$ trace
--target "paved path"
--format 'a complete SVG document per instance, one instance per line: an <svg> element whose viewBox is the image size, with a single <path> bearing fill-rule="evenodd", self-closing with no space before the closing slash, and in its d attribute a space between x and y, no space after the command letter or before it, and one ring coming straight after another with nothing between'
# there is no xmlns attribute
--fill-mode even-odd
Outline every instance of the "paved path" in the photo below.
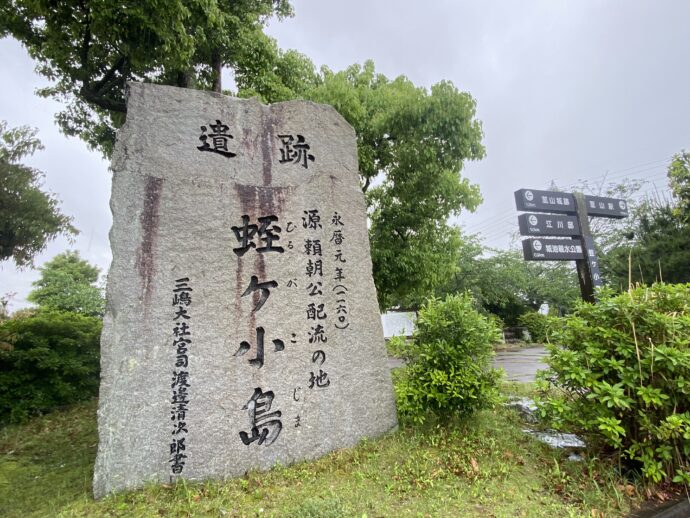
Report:
<svg viewBox="0 0 690 518"><path fill-rule="evenodd" d="M405 361L399 358L397 358L389 356L388 359L388 364L390 369L401 367L405 366Z"/></svg>
<svg viewBox="0 0 690 518"><path fill-rule="evenodd" d="M537 371L547 367L542 359L548 354L544 347L540 345L531 347L523 348L513 351L506 351L498 352L494 360L494 367L499 368L503 368L506 372L506 378L508 381L527 382L533 382Z"/></svg>
<svg viewBox="0 0 690 518"><path fill-rule="evenodd" d="M543 360L547 353L544 347L540 345L531 347L522 348L511 351L502 351L497 353L493 365L497 368L503 368L506 372L506 378L508 381L529 382L533 382L537 371L547 367ZM389 357L388 361L390 369L404 366L405 362L401 359Z"/></svg>

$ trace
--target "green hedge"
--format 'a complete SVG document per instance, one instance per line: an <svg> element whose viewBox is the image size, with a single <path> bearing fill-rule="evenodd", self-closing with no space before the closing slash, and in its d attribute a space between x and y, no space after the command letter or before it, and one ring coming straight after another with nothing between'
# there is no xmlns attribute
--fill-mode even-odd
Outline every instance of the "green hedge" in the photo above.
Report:
<svg viewBox="0 0 690 518"><path fill-rule="evenodd" d="M650 287L641 287L619 295L607 290L600 292L600 301L596 305L580 303L573 314L564 319L565 325L553 334L552 341L557 344L549 346L548 370L540 374L543 395L538 402L542 413L561 428L586 434L592 443L613 448L625 459L638 466L646 478L654 482L670 481L690 484L690 338L690 284L672 285L656 284Z"/></svg>
<svg viewBox="0 0 690 518"><path fill-rule="evenodd" d="M542 344L547 343L550 331L553 326L554 322L559 317L552 317L536 312L528 312L521 315L518 319L519 325L527 328L533 343L538 343Z"/></svg>
<svg viewBox="0 0 690 518"><path fill-rule="evenodd" d="M90 398L98 394L100 352L99 348L101 325L101 319L68 312L45 311L40 310L32 316L11 319L0 323L0 422L17 422L35 414L43 413L59 406Z"/></svg>
<svg viewBox="0 0 690 518"><path fill-rule="evenodd" d="M408 361L408 366L397 380L395 386L399 414L421 424L429 413L446 420L454 415L467 415L493 404L498 396L497 384L500 377L500 372L491 368L492 346L500 337L500 332L492 321L478 313L470 295L447 296L445 300L431 299L420 309L413 338L406 346L404 355Z"/></svg>

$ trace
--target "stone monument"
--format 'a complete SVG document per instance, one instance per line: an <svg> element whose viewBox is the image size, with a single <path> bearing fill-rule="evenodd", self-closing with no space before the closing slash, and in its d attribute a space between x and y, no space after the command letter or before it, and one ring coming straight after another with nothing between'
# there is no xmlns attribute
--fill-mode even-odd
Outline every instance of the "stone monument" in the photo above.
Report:
<svg viewBox="0 0 690 518"><path fill-rule="evenodd" d="M97 497L152 481L196 480L233 477L254 470L320 456L332 450L356 444L361 438L380 435L396 426L396 412L372 274L364 199L359 183L355 132L332 107L299 101L266 106L255 100L242 100L207 92L148 84L130 84L127 121L119 133L113 159L111 246L114 254L107 285L107 304L102 337L102 373L98 419L100 439L94 477L94 493Z"/></svg>

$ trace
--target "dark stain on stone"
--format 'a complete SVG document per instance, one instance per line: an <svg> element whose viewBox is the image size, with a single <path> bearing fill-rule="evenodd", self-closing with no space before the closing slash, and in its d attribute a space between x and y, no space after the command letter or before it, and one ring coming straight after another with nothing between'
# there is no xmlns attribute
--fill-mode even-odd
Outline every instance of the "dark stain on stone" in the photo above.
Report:
<svg viewBox="0 0 690 518"><path fill-rule="evenodd" d="M243 258L238 256L233 252L233 256L237 259L236 280L235 309L238 313L242 312L241 300L241 296L245 288L242 288ZM233 237L234 239L234 232Z"/></svg>
<svg viewBox="0 0 690 518"><path fill-rule="evenodd" d="M276 126L280 127L283 123L283 116L282 109L276 105L263 110L261 119L262 121L261 146L262 154L262 174L264 186L270 186L272 182L273 150L273 146L277 144L275 130Z"/></svg>
<svg viewBox="0 0 690 518"><path fill-rule="evenodd" d="M251 129L247 128L243 128L243 135L241 144L243 148L252 159L254 158L258 149L258 136L254 134Z"/></svg>
<svg viewBox="0 0 690 518"><path fill-rule="evenodd" d="M260 282L264 282L273 279L266 279L266 266L264 257L262 253L256 253L254 259L254 273ZM254 331L256 328L256 312L254 309L259 302L260 294L260 290L256 290L253 294L252 301L252 307L250 315L250 331Z"/></svg>
<svg viewBox="0 0 690 518"><path fill-rule="evenodd" d="M261 139L262 161L262 174L264 187L272 184L272 149L274 134L274 126L273 119L270 115L264 118L263 129Z"/></svg>
<svg viewBox="0 0 690 518"><path fill-rule="evenodd" d="M259 224L257 219L263 216L274 215L279 218L277 225L281 227L280 239L277 244L286 247L288 239L285 230L287 222L284 214L288 198L294 187L264 187L252 185L233 184L241 209L240 215L248 215L251 224ZM243 278L243 261L254 255L254 273L261 282L274 279L266 279L266 267L264 254L251 249L243 257L235 256L237 261L235 309L241 313L241 295L246 290L249 280ZM232 235L233 247L237 246L237 241L233 232ZM254 315L252 311L252 329L254 326ZM241 225L239 219L234 225ZM258 240L256 246L260 246ZM255 299L254 304L259 300Z"/></svg>
<svg viewBox="0 0 690 518"><path fill-rule="evenodd" d="M266 267L265 263L264 254L260 253L256 253L255 260L254 264L256 275L259 280L259 282L263 282L272 280L274 279L267 279L266 274ZM254 302L256 305L258 302L260 293L260 289L254 292L256 296Z"/></svg>
<svg viewBox="0 0 690 518"><path fill-rule="evenodd" d="M287 198L292 190L292 187L284 187L272 186L273 148L275 144L275 127L278 120L268 108L261 114L262 128L260 134L252 138L251 131L247 129L243 130L242 146L252 157L257 150L257 144L260 143L262 162L262 180L263 186L235 184L234 187L241 210L240 214L249 216L250 222L259 225L258 218L265 216L273 215L279 218L278 224L284 231L287 221L283 220ZM237 257L236 292L236 310L241 313L242 304L240 300L250 280L242 278L243 260L249 258L250 254L254 255L253 264L254 269L253 274L257 276L260 283L271 279L266 278L266 264L264 255L252 249L242 257ZM252 309L250 313L249 331L254 333L256 326L256 315L253 309L258 302L260 294L257 290L252 296ZM280 244L287 245L287 239L283 231ZM240 225L238 220L234 225Z"/></svg>
<svg viewBox="0 0 690 518"><path fill-rule="evenodd" d="M292 191L294 187L286 186L270 186L266 187L251 185L235 184L234 187L241 206L241 213L249 216L252 222L257 222L259 217L270 215L274 215L280 218L279 226L285 226L282 218L287 198Z"/></svg>
<svg viewBox="0 0 690 518"><path fill-rule="evenodd" d="M155 272L155 248L157 240L159 224L159 210L163 179L147 175L146 179L144 203L143 209L140 218L140 222L142 230L142 239L137 254L137 259L136 264L142 284L142 295L144 308L148 307L152 293L153 285L152 283Z"/></svg>

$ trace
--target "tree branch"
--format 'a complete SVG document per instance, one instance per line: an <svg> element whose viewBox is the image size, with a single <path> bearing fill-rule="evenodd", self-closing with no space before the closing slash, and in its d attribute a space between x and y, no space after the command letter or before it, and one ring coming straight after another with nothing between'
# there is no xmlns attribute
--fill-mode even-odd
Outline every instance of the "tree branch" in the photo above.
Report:
<svg viewBox="0 0 690 518"><path fill-rule="evenodd" d="M127 61L127 59L123 54L118 60L104 75L100 80L94 83L91 88L94 92L103 93L111 89L117 81L113 80L116 72L121 71ZM120 79L114 78L118 80Z"/></svg>
<svg viewBox="0 0 690 518"><path fill-rule="evenodd" d="M393 228L392 231L403 243L407 243L407 239L403 232L402 234L397 228Z"/></svg>
<svg viewBox="0 0 690 518"><path fill-rule="evenodd" d="M366 192L369 187L371 182L371 178L369 177L368 176L365 180L364 186L362 188L363 193L367 193Z"/></svg>
<svg viewBox="0 0 690 518"><path fill-rule="evenodd" d="M103 95L112 88L123 79L115 76L120 71L126 62L126 56L121 56L113 66L105 73L101 79L89 85L90 66L89 68L89 57L90 47L92 39L90 10L87 4L82 1L80 7L84 14L84 26L81 47L79 50L80 62L80 68L79 73L83 85L79 92L85 100L105 109L122 113L126 112L126 106L124 102L111 99Z"/></svg>
<svg viewBox="0 0 690 518"><path fill-rule="evenodd" d="M80 53L81 71L86 73L91 40L91 26L90 11L87 5L82 1L80 3L80 7L84 12L84 31Z"/></svg>
<svg viewBox="0 0 690 518"><path fill-rule="evenodd" d="M126 105L124 101L118 101L104 96L98 92L96 92L84 85L79 92L85 101L92 103L101 108L122 113L126 113Z"/></svg>

